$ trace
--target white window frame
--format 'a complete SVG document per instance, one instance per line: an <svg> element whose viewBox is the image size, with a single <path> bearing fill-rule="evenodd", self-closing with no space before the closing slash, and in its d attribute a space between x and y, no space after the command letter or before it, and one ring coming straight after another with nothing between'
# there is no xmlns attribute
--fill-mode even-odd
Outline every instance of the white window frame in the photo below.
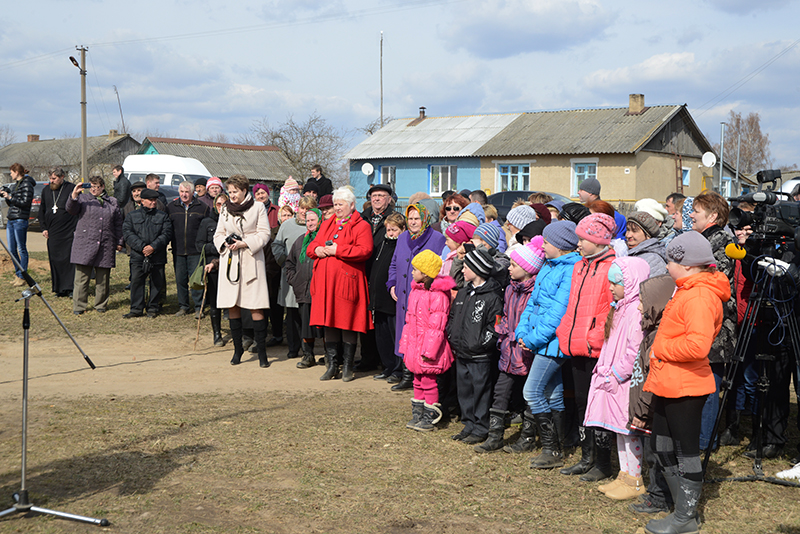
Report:
<svg viewBox="0 0 800 534"><path fill-rule="evenodd" d="M396 165L379 165L380 181L381 184L386 184L391 186L393 190L396 190Z"/></svg>
<svg viewBox="0 0 800 534"><path fill-rule="evenodd" d="M457 189L457 165L433 165L429 165L429 194L434 195L441 195L444 191ZM439 168L440 181L439 184L439 191L433 189L433 180L434 168ZM441 168L448 168L448 181L447 186L442 190L441 175ZM453 171L455 171L456 182L456 186L453 185L451 178L454 175Z"/></svg>
<svg viewBox="0 0 800 534"><path fill-rule="evenodd" d="M683 187L689 187L691 182L691 168L689 167L682 167L682 183Z"/></svg>
<svg viewBox="0 0 800 534"><path fill-rule="evenodd" d="M527 179L527 187L523 187L518 189L509 189L506 191L525 190L530 190L531 186L531 170L536 160L515 161L496 160L492 162L495 166L495 192L504 192L502 185L502 176L500 170L501 166L528 166Z"/></svg>
<svg viewBox="0 0 800 534"><path fill-rule="evenodd" d="M732 191L732 181L731 177L723 176L720 184L720 188L719 193L724 197L728 197L732 196L731 189Z"/></svg>
<svg viewBox="0 0 800 534"><path fill-rule="evenodd" d="M572 158L570 161L570 174L571 192L570 196L574 198L578 196L578 179L575 170L576 165L593 164L595 165L595 173L594 177L597 179L599 168L599 158Z"/></svg>

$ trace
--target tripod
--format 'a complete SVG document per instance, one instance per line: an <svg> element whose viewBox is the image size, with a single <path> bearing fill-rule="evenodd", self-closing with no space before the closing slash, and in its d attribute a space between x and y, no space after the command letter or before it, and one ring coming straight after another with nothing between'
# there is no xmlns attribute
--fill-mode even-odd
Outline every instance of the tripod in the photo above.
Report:
<svg viewBox="0 0 800 534"><path fill-rule="evenodd" d="M740 331L733 359L722 382L723 393L718 412L705 454L702 466L702 470L705 475L712 450L716 439L728 396L732 388L739 366L744 359L762 306L773 311L777 321L774 329L780 328L788 330L790 346L799 367L800 365L800 330L792 306L792 301L797 294L797 289L789 287L789 283L781 278L792 278L784 269L780 276L769 275L765 268L759 266L761 276L754 285L749 299ZM763 452L763 424L767 411L767 396L770 386L768 369L769 361L775 358L768 355L760 354L755 358L759 363L760 371L756 389L756 404L758 408L754 418L755 454L753 465L753 476L720 478L706 480L710 482L733 481L762 481L780 485L800 487L800 483L765 476L762 468ZM756 266L760 257L752 263ZM762 324L762 329L769 326Z"/></svg>
<svg viewBox="0 0 800 534"><path fill-rule="evenodd" d="M95 366L79 345L50 305L44 298L39 286L27 271L23 270L4 242L0 238L0 243L11 258L15 266L21 271L28 288L24 289L21 298L15 301L24 300L23 325L24 338L23 353L22 431L21 462L21 486L19 491L13 495L15 503L12 507L0 512L0 518L17 513L28 513L33 512L107 527L110 523L106 518L98 519L42 508L34 505L30 502L27 486L27 436L28 384L30 309L29 302L31 297L38 296L46 306L83 356L90 368L95 370Z"/></svg>

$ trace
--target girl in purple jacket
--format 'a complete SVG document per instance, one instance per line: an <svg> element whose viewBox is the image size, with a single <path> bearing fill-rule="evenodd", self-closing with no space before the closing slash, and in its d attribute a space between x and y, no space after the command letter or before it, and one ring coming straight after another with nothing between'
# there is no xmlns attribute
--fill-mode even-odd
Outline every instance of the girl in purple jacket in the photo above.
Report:
<svg viewBox="0 0 800 534"><path fill-rule="evenodd" d="M454 359L446 334L446 327L450 310L450 292L455 286L453 279L448 276L439 275L442 263L441 256L430 250L424 250L412 258L412 282L405 319L405 323L399 343L400 353L404 355L404 364L414 375L413 383L414 397L412 401L412 419L406 426L411 429L419 431L431 431L442 417L436 376L450 368Z"/></svg>

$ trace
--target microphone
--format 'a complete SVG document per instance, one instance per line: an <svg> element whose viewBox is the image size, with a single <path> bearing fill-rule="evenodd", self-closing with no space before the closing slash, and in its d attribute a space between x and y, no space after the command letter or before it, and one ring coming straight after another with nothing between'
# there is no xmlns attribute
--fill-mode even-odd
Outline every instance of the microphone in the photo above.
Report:
<svg viewBox="0 0 800 534"><path fill-rule="evenodd" d="M729 243L725 248L725 252L727 256L733 259L738 260L745 258L746 254L746 249L740 245L733 243Z"/></svg>

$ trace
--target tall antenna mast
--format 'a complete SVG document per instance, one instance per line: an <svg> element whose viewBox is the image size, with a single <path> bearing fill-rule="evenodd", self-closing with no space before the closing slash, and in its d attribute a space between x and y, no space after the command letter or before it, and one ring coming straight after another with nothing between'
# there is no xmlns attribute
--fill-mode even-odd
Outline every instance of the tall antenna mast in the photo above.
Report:
<svg viewBox="0 0 800 534"><path fill-rule="evenodd" d="M116 87L114 84L113 88L117 97L120 113L122 124L122 133L127 133L126 130L124 122L123 112L122 111L120 98Z"/></svg>
<svg viewBox="0 0 800 534"><path fill-rule="evenodd" d="M381 31L380 46L380 123L381 129L384 125L383 99L383 31Z"/></svg>

